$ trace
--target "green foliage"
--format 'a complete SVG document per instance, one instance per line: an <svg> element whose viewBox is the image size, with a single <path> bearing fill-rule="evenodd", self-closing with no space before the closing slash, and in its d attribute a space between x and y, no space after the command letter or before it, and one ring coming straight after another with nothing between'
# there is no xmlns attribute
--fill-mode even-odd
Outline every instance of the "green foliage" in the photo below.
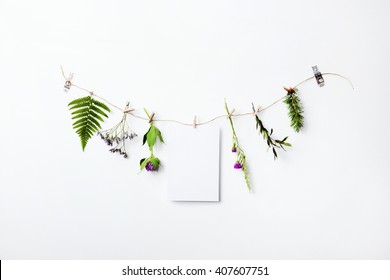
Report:
<svg viewBox="0 0 390 280"><path fill-rule="evenodd" d="M234 167L236 169L242 169L248 190L250 191L251 189L248 170L246 162L246 157L244 152L242 148L240 147L237 135L236 134L234 126L226 100L225 101L225 107L232 130L232 140L233 144L232 147L232 152L236 153L237 158Z"/></svg>
<svg viewBox="0 0 390 280"><path fill-rule="evenodd" d="M147 143L150 151L150 157L141 159L140 162L140 166L141 172L144 168L148 171L158 171L160 164L160 160L156 157L154 156L153 151L154 146L157 141L157 138L161 143L165 143L164 142L161 132L154 124L152 119L146 110L145 108L144 110L150 120L150 126L148 130L143 137L143 144L144 146L146 142Z"/></svg>
<svg viewBox="0 0 390 280"><path fill-rule="evenodd" d="M272 138L273 131L272 127L270 132L265 128L262 122L259 117L255 114L256 124L256 129L259 130L259 134L263 134L263 139L267 141L266 142L268 146L268 148L272 148L272 149L275 161L276 160L278 156L277 152L275 148L280 148L284 150L285 150L284 146L288 146L291 147L292 145L285 141L289 138L286 136L283 140L279 140Z"/></svg>
<svg viewBox="0 0 390 280"><path fill-rule="evenodd" d="M94 99L90 95L85 97L76 99L72 101L68 104L69 109L72 113L72 119L74 119L73 127L80 138L82 149L84 151L88 141L101 127L100 122L104 121L103 117L108 118L106 112L110 112L110 110L105 104Z"/></svg>
<svg viewBox="0 0 390 280"><path fill-rule="evenodd" d="M250 192L251 188L249 177L249 174L246 162L246 157L243 150L239 148L238 147L237 158L237 162L241 163L243 174L244 172L244 177L247 187Z"/></svg>
<svg viewBox="0 0 390 280"><path fill-rule="evenodd" d="M143 146L146 142L148 144L150 151L152 151L157 139L158 138L161 143L164 143L164 141L160 130L152 123L151 122L150 127L146 134L144 135L143 140Z"/></svg>
<svg viewBox="0 0 390 280"><path fill-rule="evenodd" d="M300 100L298 96L297 95L297 91L299 91L295 88L284 88L287 92L287 94L284 100L284 101L288 106L288 111L289 109L288 115L290 119L290 125L296 132L300 132L303 126L304 121L303 112L303 108Z"/></svg>

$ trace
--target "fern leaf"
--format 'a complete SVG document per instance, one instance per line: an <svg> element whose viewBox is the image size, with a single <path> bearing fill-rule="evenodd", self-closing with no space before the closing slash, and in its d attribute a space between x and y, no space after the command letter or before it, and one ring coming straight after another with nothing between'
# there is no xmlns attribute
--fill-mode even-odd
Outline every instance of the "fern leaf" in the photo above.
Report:
<svg viewBox="0 0 390 280"><path fill-rule="evenodd" d="M104 121L102 117L93 111L90 111L90 114L95 118L103 122Z"/></svg>
<svg viewBox="0 0 390 280"><path fill-rule="evenodd" d="M82 113L86 111L85 108L83 108L72 112L71 114L74 115Z"/></svg>
<svg viewBox="0 0 390 280"><path fill-rule="evenodd" d="M108 106L101 102L93 99L93 103L97 106L98 106L105 110L109 112L110 110Z"/></svg>
<svg viewBox="0 0 390 280"><path fill-rule="evenodd" d="M92 110L93 111L100 114L101 115L107 118L108 117L104 111L97 107L93 105L92 106L91 108Z"/></svg>
<svg viewBox="0 0 390 280"><path fill-rule="evenodd" d="M78 103L72 106L70 109L71 110L78 108L84 108L87 104L88 106L89 102L81 102L83 103Z"/></svg>
<svg viewBox="0 0 390 280"><path fill-rule="evenodd" d="M109 118L106 112L110 112L110 109L103 103L94 99L90 95L85 97L76 99L72 101L68 105L69 109L72 113L72 119L75 119L75 123L74 121L73 126L80 139L83 152L89 140L101 127L100 122L104 121L103 117Z"/></svg>
<svg viewBox="0 0 390 280"><path fill-rule="evenodd" d="M73 123L73 127L74 127L80 124L83 125L84 121L85 123L85 118L82 118Z"/></svg>
<svg viewBox="0 0 390 280"><path fill-rule="evenodd" d="M101 125L100 124L96 119L91 116L89 120L91 121L91 124L93 124L97 127L99 128L97 129L101 129Z"/></svg>
<svg viewBox="0 0 390 280"><path fill-rule="evenodd" d="M89 96L86 97L80 98L79 98L72 101L68 104L68 106L81 103L88 103L89 101L88 97L91 97Z"/></svg>
<svg viewBox="0 0 390 280"><path fill-rule="evenodd" d="M88 116L89 112L90 111L86 110L83 112L73 116L72 119L75 119L86 118L84 117Z"/></svg>

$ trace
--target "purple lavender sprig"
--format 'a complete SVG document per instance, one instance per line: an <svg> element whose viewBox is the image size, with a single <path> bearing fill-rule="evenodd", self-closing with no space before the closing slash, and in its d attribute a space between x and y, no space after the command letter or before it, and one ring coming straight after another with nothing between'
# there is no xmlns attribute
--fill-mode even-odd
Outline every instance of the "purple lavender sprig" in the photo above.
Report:
<svg viewBox="0 0 390 280"><path fill-rule="evenodd" d="M129 157L126 150L126 141L132 139L138 135L130 129L127 122L126 118L128 113L124 113L122 120L116 125L112 128L107 130L97 132L97 134L108 146L113 147L108 150L112 153L117 153L125 158Z"/></svg>

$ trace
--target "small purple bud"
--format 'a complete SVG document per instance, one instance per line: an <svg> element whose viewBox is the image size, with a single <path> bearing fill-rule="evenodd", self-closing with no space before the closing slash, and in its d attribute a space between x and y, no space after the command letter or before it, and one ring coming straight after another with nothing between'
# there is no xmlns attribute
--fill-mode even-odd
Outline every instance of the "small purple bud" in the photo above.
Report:
<svg viewBox="0 0 390 280"><path fill-rule="evenodd" d="M234 165L234 168L237 169L242 169L242 164L241 163L237 161Z"/></svg>
<svg viewBox="0 0 390 280"><path fill-rule="evenodd" d="M234 147L236 146L232 147L231 151L234 153L238 152L237 151L236 147Z"/></svg>
<svg viewBox="0 0 390 280"><path fill-rule="evenodd" d="M156 171L156 170L153 164L149 161L146 165L145 167L147 171L152 171L150 172Z"/></svg>

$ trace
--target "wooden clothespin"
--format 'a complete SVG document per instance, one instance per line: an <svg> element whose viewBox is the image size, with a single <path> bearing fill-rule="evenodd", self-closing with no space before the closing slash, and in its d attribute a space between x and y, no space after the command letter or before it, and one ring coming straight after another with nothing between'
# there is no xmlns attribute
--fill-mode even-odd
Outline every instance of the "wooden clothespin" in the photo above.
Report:
<svg viewBox="0 0 390 280"><path fill-rule="evenodd" d="M193 122L193 127L196 128L197 126L196 118L197 119L196 115L195 114Z"/></svg>
<svg viewBox="0 0 390 280"><path fill-rule="evenodd" d="M235 112L235 111L234 107L229 113L227 117L228 118L232 117L234 112Z"/></svg>
<svg viewBox="0 0 390 280"><path fill-rule="evenodd" d="M123 109L123 113L129 113L135 110L136 109L130 108L129 104L130 106L130 102L127 102L127 103L124 110Z"/></svg>
<svg viewBox="0 0 390 280"><path fill-rule="evenodd" d="M259 105L257 109L255 109L253 102L252 104L252 108L254 117L257 113L259 113L261 108Z"/></svg>
<svg viewBox="0 0 390 280"><path fill-rule="evenodd" d="M149 118L149 123L152 123L153 121L153 117L154 119L155 114L153 111Z"/></svg>

